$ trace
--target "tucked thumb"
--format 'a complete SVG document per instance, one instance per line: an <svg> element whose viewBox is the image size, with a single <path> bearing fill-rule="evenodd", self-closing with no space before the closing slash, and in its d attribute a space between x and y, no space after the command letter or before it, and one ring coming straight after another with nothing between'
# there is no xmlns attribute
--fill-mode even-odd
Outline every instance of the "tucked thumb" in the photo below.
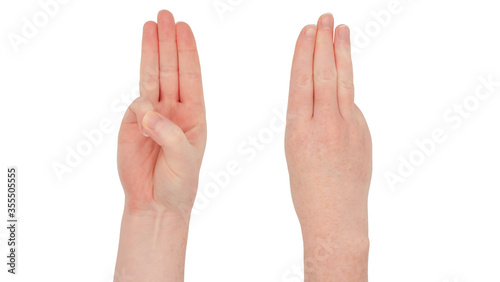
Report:
<svg viewBox="0 0 500 282"><path fill-rule="evenodd" d="M182 129L170 120L157 112L153 111L148 111L144 116L142 123L144 129L149 136L157 143L164 148L165 151L169 151L174 150L178 151L183 149L189 143Z"/></svg>

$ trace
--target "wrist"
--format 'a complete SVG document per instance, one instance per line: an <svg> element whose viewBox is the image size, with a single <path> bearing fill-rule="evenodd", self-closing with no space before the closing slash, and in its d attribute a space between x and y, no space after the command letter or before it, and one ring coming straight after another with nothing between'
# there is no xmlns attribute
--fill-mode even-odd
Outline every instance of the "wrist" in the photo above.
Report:
<svg viewBox="0 0 500 282"><path fill-rule="evenodd" d="M337 241L342 241L346 239L353 238L360 240L364 240L368 239L368 218L367 211L353 212L352 211L346 214L341 211L329 211L310 213L305 216L299 218L301 228L304 239L309 238L323 238L327 237Z"/></svg>
<svg viewBox="0 0 500 282"><path fill-rule="evenodd" d="M327 234L303 234L303 238L304 248L306 252L308 251L316 253L323 251L327 253L358 253L362 254L369 250L369 237L364 234L343 234L341 235L333 233Z"/></svg>
<svg viewBox="0 0 500 282"><path fill-rule="evenodd" d="M324 220L317 218L313 220L301 222L302 235L303 239L305 256L311 258L318 258L325 254L327 260L335 261L337 260L342 261L347 256L362 259L368 257L369 245L368 226L366 217L356 220L342 220L344 219L335 220L330 217Z"/></svg>
<svg viewBox="0 0 500 282"><path fill-rule="evenodd" d="M312 234L304 235L304 267L305 281L330 281L331 277L336 277L340 280L345 281L354 281L359 282L364 281L368 281L367 274L369 250L369 240L367 235L361 234L352 234L348 237L346 233L341 236L337 234L333 233L324 235L317 234L313 235Z"/></svg>
<svg viewBox="0 0 500 282"><path fill-rule="evenodd" d="M149 201L146 203L130 198L126 196L125 198L124 215L132 217L140 218L143 220L152 221L150 220L161 221L167 221L175 223L184 223L188 224L190 220L191 213L192 207L187 205L182 207L169 208L159 203L154 200Z"/></svg>
<svg viewBox="0 0 500 282"><path fill-rule="evenodd" d="M182 281L189 225L189 217L165 210L157 209L131 209L129 206L125 205L121 226L119 247L116 268L115 277L117 281L121 281L121 279L133 281Z"/></svg>
<svg viewBox="0 0 500 282"><path fill-rule="evenodd" d="M166 231L170 229L182 227L181 229L187 228L189 226L190 218L190 213L181 213L163 209L135 209L125 205L123 213L123 221L126 221L132 224L137 224L144 227L140 229L147 229L151 231L160 232Z"/></svg>

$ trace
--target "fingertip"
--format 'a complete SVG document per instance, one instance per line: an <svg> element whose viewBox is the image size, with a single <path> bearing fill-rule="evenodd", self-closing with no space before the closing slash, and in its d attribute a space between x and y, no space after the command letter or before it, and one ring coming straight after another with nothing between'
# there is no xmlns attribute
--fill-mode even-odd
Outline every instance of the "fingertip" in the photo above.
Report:
<svg viewBox="0 0 500 282"><path fill-rule="evenodd" d="M143 134L148 137L150 136L150 133L154 132L156 127L161 120L161 116L157 113L152 110L151 110L147 112L146 112L142 120Z"/></svg>
<svg viewBox="0 0 500 282"><path fill-rule="evenodd" d="M186 22L180 21L176 23L176 27L180 29L189 30L191 30L190 26Z"/></svg>
<svg viewBox="0 0 500 282"><path fill-rule="evenodd" d="M349 43L350 41L350 30L348 26L344 24L340 24L336 29L336 39L337 39L342 42Z"/></svg>
<svg viewBox="0 0 500 282"><path fill-rule="evenodd" d="M139 129L139 130L145 137L149 137L149 136L145 131L143 124L143 120L141 121L138 120L137 122Z"/></svg>
<svg viewBox="0 0 500 282"><path fill-rule="evenodd" d="M144 33L147 33L155 30L157 26L157 23L153 21L148 21L143 25L143 29Z"/></svg>
<svg viewBox="0 0 500 282"><path fill-rule="evenodd" d="M324 29L329 29L333 30L334 18L332 14L330 13L326 13L322 15L321 15L319 19L318 20L318 27Z"/></svg>
<svg viewBox="0 0 500 282"><path fill-rule="evenodd" d="M173 15L170 11L166 10L160 10L157 16L158 28L160 30L160 34L158 35L164 35L161 33L170 32L169 28L170 29L175 26L175 20Z"/></svg>
<svg viewBox="0 0 500 282"><path fill-rule="evenodd" d="M145 127L144 126L144 118L146 115L141 119L143 120L139 121L138 120L139 130L145 137L150 137L150 136L146 131Z"/></svg>
<svg viewBox="0 0 500 282"><path fill-rule="evenodd" d="M178 37L182 38L183 39L189 38L193 33L191 27L185 22L180 21L182 22L176 22L176 29Z"/></svg>
<svg viewBox="0 0 500 282"><path fill-rule="evenodd" d="M174 31L175 33L175 22L174 15L169 11L165 10L161 10L158 14L158 29L160 30L160 34L158 35L164 35L160 37L166 37L165 32L169 33L173 31L170 29L174 29L173 33Z"/></svg>
<svg viewBox="0 0 500 282"><path fill-rule="evenodd" d="M152 43L153 45L155 44L151 42L155 42L155 40L157 40L158 33L157 32L157 23L153 21L149 21L145 23L143 27L143 43L144 45L149 47Z"/></svg>
<svg viewBox="0 0 500 282"><path fill-rule="evenodd" d="M306 39L314 39L316 37L317 27L316 25L312 24L310 25L308 25L303 28L302 33Z"/></svg>
<svg viewBox="0 0 500 282"><path fill-rule="evenodd" d="M159 11L157 17L159 23L160 21L161 20L174 20L174 16L173 15L170 11L164 9Z"/></svg>
<svg viewBox="0 0 500 282"><path fill-rule="evenodd" d="M191 37L195 37L192 35L192 31L190 27L187 23L183 22L177 22L175 27L176 31L176 35L178 44L185 46L186 44L190 44L192 40Z"/></svg>

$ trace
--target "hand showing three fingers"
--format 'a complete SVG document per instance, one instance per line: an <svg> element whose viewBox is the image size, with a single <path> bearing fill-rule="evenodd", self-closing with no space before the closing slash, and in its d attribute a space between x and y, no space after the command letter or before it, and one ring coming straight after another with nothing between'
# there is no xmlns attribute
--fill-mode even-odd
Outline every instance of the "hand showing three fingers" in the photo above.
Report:
<svg viewBox="0 0 500 282"><path fill-rule="evenodd" d="M125 192L126 205L129 209L150 212L166 212L188 217L195 198L198 182L198 177L206 142L206 125L200 66L194 36L189 26L185 23L175 23L172 14L167 11L161 11L158 15L158 23L148 22L144 25L141 62L140 97L133 102L125 114L119 134L118 151L118 168L121 181Z"/></svg>
<svg viewBox="0 0 500 282"><path fill-rule="evenodd" d="M289 171L292 196L294 204L302 229L304 242L306 281L365 281L368 243L367 220L367 199L371 173L371 137L363 115L354 103L353 71L350 51L349 28L343 24L334 31L333 15L325 14L319 20L317 26L308 26L304 28L298 39L293 61L285 138L285 149Z"/></svg>
<svg viewBox="0 0 500 282"><path fill-rule="evenodd" d="M122 220L114 281L183 281L185 257L190 215L197 191L199 173L206 142L206 125L200 66L195 40L190 27L185 23L176 23L171 13L167 11L159 11L157 22L148 22L144 25L140 74L140 97L133 102L125 113L119 133L118 148L118 169L125 196L125 207Z"/></svg>

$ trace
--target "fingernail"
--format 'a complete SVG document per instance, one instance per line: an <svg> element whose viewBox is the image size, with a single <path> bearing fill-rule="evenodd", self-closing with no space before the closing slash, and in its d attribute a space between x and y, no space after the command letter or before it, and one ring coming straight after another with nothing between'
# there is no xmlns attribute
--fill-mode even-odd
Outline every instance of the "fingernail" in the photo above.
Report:
<svg viewBox="0 0 500 282"><path fill-rule="evenodd" d="M142 127L142 122L137 122L139 129L139 130L144 136L149 137L145 132L143 126Z"/></svg>
<svg viewBox="0 0 500 282"><path fill-rule="evenodd" d="M161 120L161 118L159 115L152 111L150 111L146 113L143 119L143 126L144 130L145 130L143 134L148 137L150 136L145 133L146 129L150 131L155 131L155 129Z"/></svg>
<svg viewBox="0 0 500 282"><path fill-rule="evenodd" d="M143 124L143 122L138 122L139 131L146 137L150 137L149 136L145 131Z"/></svg>
<svg viewBox="0 0 500 282"><path fill-rule="evenodd" d="M339 39L344 40L348 40L349 38L349 27L346 25L341 25L337 28L339 28Z"/></svg>
<svg viewBox="0 0 500 282"><path fill-rule="evenodd" d="M329 13L322 15L321 25L323 25L320 27L328 29L333 29L333 15Z"/></svg>
<svg viewBox="0 0 500 282"><path fill-rule="evenodd" d="M144 116L143 119L141 122L138 122L139 129L142 134L146 137L150 137L149 136L145 131L144 124L143 126Z"/></svg>
<svg viewBox="0 0 500 282"><path fill-rule="evenodd" d="M307 38L315 38L316 34L316 26L314 25L310 25L306 27L305 34Z"/></svg>

